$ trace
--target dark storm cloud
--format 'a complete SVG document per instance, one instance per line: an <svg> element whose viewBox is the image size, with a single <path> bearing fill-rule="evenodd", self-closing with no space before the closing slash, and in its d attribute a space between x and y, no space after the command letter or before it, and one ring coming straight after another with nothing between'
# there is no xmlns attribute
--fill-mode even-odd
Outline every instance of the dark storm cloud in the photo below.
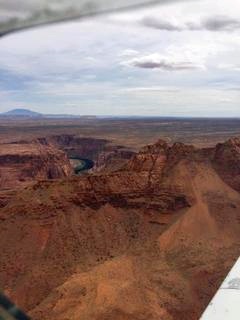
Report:
<svg viewBox="0 0 240 320"><path fill-rule="evenodd" d="M215 16L217 17L212 17L207 19L202 22L202 28L205 29L212 31L230 31L235 30L240 28L240 20L235 19L230 17L222 16Z"/></svg>
<svg viewBox="0 0 240 320"><path fill-rule="evenodd" d="M232 31L240 29L240 20L225 16L215 16L204 19L199 22L200 23L194 22L189 22L178 24L160 18L148 16L140 20L140 24L149 27L160 30L175 31L183 31L187 30L196 31L202 30L215 31L215 32L220 31Z"/></svg>
<svg viewBox="0 0 240 320"><path fill-rule="evenodd" d="M129 65L140 68L147 69L159 69L167 71L176 71L187 70L196 69L200 68L200 66L196 64L189 62L177 62L165 61L164 59L157 61L155 59L151 59L151 57L147 58L143 58L135 59L129 62Z"/></svg>
<svg viewBox="0 0 240 320"><path fill-rule="evenodd" d="M153 17L146 17L140 22L144 25L148 27L150 27L161 30L174 31L181 31L182 29L181 27L174 24L168 21L160 20L162 19L157 19Z"/></svg>

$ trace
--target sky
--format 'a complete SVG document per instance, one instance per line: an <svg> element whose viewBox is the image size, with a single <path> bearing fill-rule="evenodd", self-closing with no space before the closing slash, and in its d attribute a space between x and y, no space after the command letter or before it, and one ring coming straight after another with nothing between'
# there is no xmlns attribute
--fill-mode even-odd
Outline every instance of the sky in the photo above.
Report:
<svg viewBox="0 0 240 320"><path fill-rule="evenodd" d="M11 34L0 39L0 113L16 108L25 108L42 113L92 115L118 115L216 117L240 117L240 0L180 0L143 9L118 13L87 19L37 28Z"/></svg>

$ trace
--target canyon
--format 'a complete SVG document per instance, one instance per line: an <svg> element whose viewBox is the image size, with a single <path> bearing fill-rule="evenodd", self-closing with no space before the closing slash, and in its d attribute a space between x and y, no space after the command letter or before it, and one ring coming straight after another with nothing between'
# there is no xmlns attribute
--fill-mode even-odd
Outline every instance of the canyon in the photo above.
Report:
<svg viewBox="0 0 240 320"><path fill-rule="evenodd" d="M74 166L71 162L71 159L84 159L90 163L89 167L94 171L99 171L102 169L115 169L122 165L124 161L130 159L134 152L122 146L114 145L110 144L108 140L89 138L82 138L71 135L53 135L53 136L37 138L33 140L26 140L12 141L0 144L0 190L12 189L29 185L37 180L54 179L69 177L74 174Z"/></svg>
<svg viewBox="0 0 240 320"><path fill-rule="evenodd" d="M232 138L215 146L202 148L182 143L168 143L161 139L136 151L110 142L106 140L64 135L38 138L33 142L22 144L32 148L36 144L39 150L46 149L45 155L51 154L50 148L56 157L60 155L64 162L57 162L54 157L54 174L38 173L31 183L22 185L11 196L5 197L0 210L1 249L0 266L0 282L6 293L35 319L128 320L160 319L167 320L194 320L198 319L239 254L240 235L240 194L239 179L240 157L240 139ZM79 176L74 175L68 159L74 156L94 160L94 167L86 174Z"/></svg>
<svg viewBox="0 0 240 320"><path fill-rule="evenodd" d="M66 134L62 135L55 135L45 138L37 139L43 143L49 143L54 145L62 150L66 153L69 158L77 158L88 159L94 162L93 171L100 171L101 169L110 170L114 170L122 166L125 161L130 159L135 152L130 148L126 147L122 145L117 145L106 139L95 138L91 137L80 137L76 135Z"/></svg>

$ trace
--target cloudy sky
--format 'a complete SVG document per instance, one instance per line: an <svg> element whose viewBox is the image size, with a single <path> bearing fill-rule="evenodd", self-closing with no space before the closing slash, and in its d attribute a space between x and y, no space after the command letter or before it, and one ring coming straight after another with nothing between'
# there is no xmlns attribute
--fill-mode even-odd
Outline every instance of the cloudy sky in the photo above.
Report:
<svg viewBox="0 0 240 320"><path fill-rule="evenodd" d="M45 113L62 113L96 115L138 115L161 116L179 116L240 117L240 0L183 0L138 10L98 17L93 19L54 25L34 29L9 35L0 39L0 113L15 108L26 108Z"/></svg>

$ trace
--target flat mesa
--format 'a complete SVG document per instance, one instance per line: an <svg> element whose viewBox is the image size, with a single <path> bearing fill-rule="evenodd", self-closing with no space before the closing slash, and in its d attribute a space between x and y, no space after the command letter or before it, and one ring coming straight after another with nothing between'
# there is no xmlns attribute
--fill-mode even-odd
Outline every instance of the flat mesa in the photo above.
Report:
<svg viewBox="0 0 240 320"><path fill-rule="evenodd" d="M224 281L214 297L205 311L200 320L239 320L240 316L240 258L239 258Z"/></svg>

